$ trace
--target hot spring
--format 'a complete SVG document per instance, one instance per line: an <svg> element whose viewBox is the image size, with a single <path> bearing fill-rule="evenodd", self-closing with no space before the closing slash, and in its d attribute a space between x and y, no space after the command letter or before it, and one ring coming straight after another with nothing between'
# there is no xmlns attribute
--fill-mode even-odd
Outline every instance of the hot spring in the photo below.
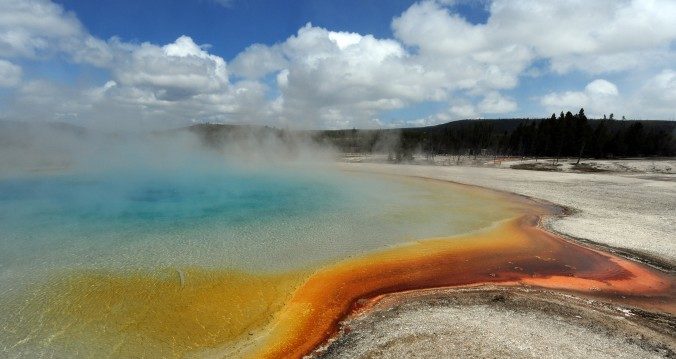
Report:
<svg viewBox="0 0 676 359"><path fill-rule="evenodd" d="M536 226L539 216L553 209L515 196L440 181L342 170L325 162L282 162L230 161L218 153L190 155L176 161L162 160L158 150L151 158L126 157L119 153L67 162L59 168L0 173L0 332L0 354L9 357L139 357L276 358L303 357L335 333L341 320L363 302L384 294L413 290L493 283L504 285L532 285L555 289L585 291L596 287L595 295L649 303L667 303L671 279L640 265L571 243ZM111 158L122 158L120 163L107 163Z"/></svg>
<svg viewBox="0 0 676 359"><path fill-rule="evenodd" d="M426 238L461 234L480 230L517 215L519 206L498 199L495 195L437 182L342 172L335 169L288 165L253 167L211 163L207 165L139 167L6 176L0 180L0 279L2 287L0 318L3 325L0 345L10 355L98 356L107 353L117 356L135 356L141 351L156 357L176 356L239 341L270 321L296 287L318 268L355 256Z"/></svg>
<svg viewBox="0 0 676 359"><path fill-rule="evenodd" d="M483 228L512 215L507 205L490 201L490 196L480 196L427 183L369 175L282 168L271 170L222 168L209 170L175 171L129 171L81 175L56 175L0 180L0 223L3 229L0 261L5 279L18 285L21 277L42 277L59 270L80 268L84 269L177 268L196 266L212 268L234 268L251 271L272 271L302 268L403 242L435 236L459 234Z"/></svg>
<svg viewBox="0 0 676 359"><path fill-rule="evenodd" d="M511 195L440 181L346 170L324 157L316 147L276 142L275 138L241 138L217 148L188 137L62 137L45 134L20 140L0 153L0 357L71 357L158 358L210 357L300 358L324 343L358 304L384 294L422 289L493 283L504 285L534 285L557 289L588 291L599 287L599 295L660 302L672 281L643 267L568 242L537 227L539 215L550 213L551 208Z"/></svg>

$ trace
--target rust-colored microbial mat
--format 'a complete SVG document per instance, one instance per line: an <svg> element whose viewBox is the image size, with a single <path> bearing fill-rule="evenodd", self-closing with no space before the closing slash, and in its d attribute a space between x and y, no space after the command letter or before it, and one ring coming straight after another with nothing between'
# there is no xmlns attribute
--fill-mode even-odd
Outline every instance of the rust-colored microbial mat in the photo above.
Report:
<svg viewBox="0 0 676 359"><path fill-rule="evenodd" d="M525 284L590 293L602 296L632 298L654 309L674 312L673 277L646 266L615 257L565 241L536 227L536 217L525 216L508 222L486 232L452 239L441 238L428 240L376 254L344 262L316 273L297 291L268 329L268 340L258 350L248 353L253 357L278 358L300 357L312 351L336 330L340 320L349 313L360 299L371 298L382 294L416 289L486 283L493 283L509 285Z"/></svg>
<svg viewBox="0 0 676 359"><path fill-rule="evenodd" d="M298 358L313 351L335 332L341 319L353 311L361 301L388 293L428 288L483 284L530 285L578 292L637 305L650 309L674 313L674 277L646 266L578 245L546 232L537 226L541 209L533 209L532 213L502 222L487 230L462 236L429 239L342 261L316 270L279 274L260 274L202 269L168 270L164 273L77 273L35 289L28 302L19 298L4 309L11 312L12 324L5 326L2 335L27 348L19 352L28 356L32 353L46 353L55 356L76 353L84 357L205 357ZM36 317L24 313L42 313Z"/></svg>

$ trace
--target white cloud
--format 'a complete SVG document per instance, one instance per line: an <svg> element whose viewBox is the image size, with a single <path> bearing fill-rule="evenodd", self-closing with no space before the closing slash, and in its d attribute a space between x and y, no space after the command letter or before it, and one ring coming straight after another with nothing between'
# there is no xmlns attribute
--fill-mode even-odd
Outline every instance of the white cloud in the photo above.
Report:
<svg viewBox="0 0 676 359"><path fill-rule="evenodd" d="M42 80L32 80L20 84L13 96L13 105L4 113L11 118L24 120L72 120L76 118L78 114L84 110L87 104L82 101L82 97L79 92L68 88L63 88L53 83Z"/></svg>
<svg viewBox="0 0 676 359"><path fill-rule="evenodd" d="M5 60L0 59L0 87L11 87L15 86L20 82L22 75L22 71L21 67L10 62Z"/></svg>
<svg viewBox="0 0 676 359"><path fill-rule="evenodd" d="M193 120L220 122L259 122L271 119L270 106L265 100L266 87L255 81L240 81L231 85L228 78L227 65L221 57L209 53L204 46L199 46L188 36L181 36L174 42L161 46L145 43L139 45L126 43L114 39L105 45L116 59L106 65L111 74L111 79L101 86L78 88L63 88L50 81L40 80L25 82L10 98L11 105L7 113L12 118L31 120L54 120L76 122L92 126L117 128L121 126L129 128L152 126L170 127L179 126Z"/></svg>
<svg viewBox="0 0 676 359"><path fill-rule="evenodd" d="M622 115L631 118L656 119L654 118L676 120L676 111L673 106L676 101L676 70L666 69L649 78L634 91L629 93L621 93L615 84L602 79L595 80L586 85L582 91L570 91L549 93L541 98L541 103L549 112L557 112L561 110L584 108L588 114L594 117L600 117L604 114L613 113L618 117Z"/></svg>
<svg viewBox="0 0 676 359"><path fill-rule="evenodd" d="M438 2L432 1L424 1L413 5L400 16L394 19L392 25L396 37L406 45L416 49L415 61L431 71L437 72L443 79L446 88L484 92L515 87L518 82L518 77L528 66L534 58L532 50L523 44L513 41L495 41L493 31L490 25L473 25Z"/></svg>
<svg viewBox="0 0 676 359"><path fill-rule="evenodd" d="M657 60L664 64L675 59L669 47L676 37L676 23L670 14L676 13L676 2L668 0L640 0L626 1L608 0L586 1L530 1L496 0L489 5L490 16L486 24L473 25L438 2L426 1L415 4L392 22L395 34L404 44L417 48L422 62L437 67L446 67L447 74L461 85L474 86L482 81L495 88L511 88L516 84L516 79L530 62L537 58L549 59L553 70L560 73L565 73L573 69L594 73L625 70L637 67L654 65ZM496 83L491 80L497 76L504 78ZM482 79L482 74L489 75Z"/></svg>
<svg viewBox="0 0 676 359"><path fill-rule="evenodd" d="M581 107L586 109L587 114L593 116L598 116L604 113L619 112L619 92L616 85L603 79L596 79L585 86L584 90L580 91L568 91L560 93L555 92L547 94L541 98L541 104L550 112L558 112L562 110L573 110Z"/></svg>
<svg viewBox="0 0 676 359"><path fill-rule="evenodd" d="M438 113L428 116L423 119L418 119L416 123L423 123L426 125L432 125L444 123L451 121L470 119L476 119L482 117L477 108L473 103L463 98L458 98L451 101L447 109Z"/></svg>
<svg viewBox="0 0 676 359"><path fill-rule="evenodd" d="M265 101L265 87L259 83L250 81L242 81L228 87L227 91L197 94L189 98L169 99L159 98L154 92L143 88L121 85L111 80L100 86L79 89L71 88L63 88L54 83L45 81L30 81L21 85L11 99L13 104L5 114L14 119L35 121L54 120L65 121L94 127L116 129L123 128L127 129L183 126L193 120L198 121L248 123L260 123L262 119L270 119L269 108Z"/></svg>
<svg viewBox="0 0 676 359"><path fill-rule="evenodd" d="M537 59L549 60L550 69L561 75L574 70L595 74L651 68L673 63L676 58L670 47L676 37L676 24L669 14L676 13L676 2L660 0L618 1L614 0L549 2L532 2L508 0L494 0L489 7L490 15L485 24L472 24L439 1L423 1L415 4L394 20L392 26L396 37L415 50L414 61L423 65L429 71L438 71L450 89L484 97L478 104L454 104L439 117L461 117L486 113L500 113L516 111L517 105L515 101L503 99L495 90L516 88L520 76L528 76L529 66ZM540 103L546 108L587 104L593 108L617 107L617 87L607 82L593 81L585 90L550 94L543 97Z"/></svg>
<svg viewBox="0 0 676 359"><path fill-rule="evenodd" d="M64 11L61 6L48 1L34 0L3 0L0 4L0 56L18 56L33 57L55 45L53 41L60 42L64 39L81 36L81 25L75 16Z"/></svg>
<svg viewBox="0 0 676 359"><path fill-rule="evenodd" d="M264 45L256 44L250 46L244 51L237 55L230 65L233 74L247 78L256 79L263 77L267 74L281 70L288 66L288 62L281 51L278 46L269 47Z"/></svg>
<svg viewBox="0 0 676 359"><path fill-rule="evenodd" d="M480 112L485 113L496 114L512 112L516 110L518 106L516 102L510 99L506 98L497 92L492 92L487 94L479 104L478 108Z"/></svg>
<svg viewBox="0 0 676 359"><path fill-rule="evenodd" d="M102 66L112 60L112 54L110 54L104 41L95 38L88 34L74 14L65 11L61 6L46 0L1 0L0 5L0 56L8 58L15 57L40 58L62 52L71 54L74 61Z"/></svg>
<svg viewBox="0 0 676 359"><path fill-rule="evenodd" d="M543 1L535 2L504 0L495 0L490 7L491 17L486 29L494 43L519 43L532 49L538 57L550 59L552 68L559 73L565 73L573 69L595 73L624 70L652 63L656 60L645 54L646 51L659 56L669 53L669 45L676 37L676 25L671 14L676 13L676 3L670 0L605 0L585 1L581 0L561 1Z"/></svg>
<svg viewBox="0 0 676 359"><path fill-rule="evenodd" d="M121 58L112 67L112 72L115 79L119 84L145 89L153 92L157 98L166 100L179 99L202 93L209 93L224 90L228 85L228 76L225 62L222 58L210 54L194 43L190 37L181 36L174 42L161 47L147 43L136 46L124 46L127 51L117 56Z"/></svg>
<svg viewBox="0 0 676 359"><path fill-rule="evenodd" d="M666 49L654 49L650 50L641 50L616 53L584 55L580 54L569 55L558 57L551 59L551 70L558 74L565 74L573 70L578 70L594 75L625 71L630 70L630 71L645 70L657 66L667 65L676 61L676 57L673 52Z"/></svg>
<svg viewBox="0 0 676 359"><path fill-rule="evenodd" d="M429 73L420 65L409 61L409 55L397 41L386 39L377 39L370 35L331 31L308 24L282 43L272 46L255 45L248 48L233 61L233 70L236 75L252 78L259 78L275 72L281 97L274 103L280 119L285 122L328 127L341 127L347 125L370 125L379 111L399 108L407 104L427 99L443 98L443 92L439 91L442 80L434 74Z"/></svg>
<svg viewBox="0 0 676 359"><path fill-rule="evenodd" d="M450 116L443 116L442 119L447 120L470 119L479 117L478 113L473 105L467 102L463 102L459 103L450 105L449 112Z"/></svg>
<svg viewBox="0 0 676 359"><path fill-rule="evenodd" d="M649 79L641 86L632 102L633 107L632 116L640 118L652 117L672 120L676 120L676 71L672 69L665 69Z"/></svg>
<svg viewBox="0 0 676 359"><path fill-rule="evenodd" d="M591 82L585 87L585 91L591 96L596 97L617 96L619 93L616 85L608 81L602 79L598 79Z"/></svg>
<svg viewBox="0 0 676 359"><path fill-rule="evenodd" d="M516 112L525 99L504 97L504 91L519 87L520 78L540 76L549 70L563 77L573 71L590 80L585 89L549 93L539 97L540 105L549 111L584 106L589 114L611 112L673 119L675 54L672 49L676 34L676 23L671 18L676 11L676 2L664 0L533 1L495 0L488 5L489 17L485 24L472 24L455 11L453 1L425 0L414 4L392 21L393 38L377 38L368 34L333 31L308 24L291 37L273 45L252 44L228 63L224 59L185 35L168 44L129 43L119 39L100 39L89 34L75 15L48 0L0 0L0 59L0 86L13 87L6 101L9 115L26 118L74 118L101 123L121 120L173 124L189 121L251 122L328 128L378 125L383 111L394 110L425 101L448 102L448 109L422 119L402 119L403 124L429 124L458 119ZM55 58L97 66L110 74L101 83L66 87L41 79L22 82L22 74L31 70L20 60L46 61ZM619 90L615 84L600 78L613 79L613 72L636 78L651 74L647 80ZM228 7L231 1L211 0Z"/></svg>
<svg viewBox="0 0 676 359"><path fill-rule="evenodd" d="M589 108L590 96L583 91L567 91L562 93L554 92L548 94L542 97L540 102L548 112L557 112L566 109L574 109L580 106Z"/></svg>

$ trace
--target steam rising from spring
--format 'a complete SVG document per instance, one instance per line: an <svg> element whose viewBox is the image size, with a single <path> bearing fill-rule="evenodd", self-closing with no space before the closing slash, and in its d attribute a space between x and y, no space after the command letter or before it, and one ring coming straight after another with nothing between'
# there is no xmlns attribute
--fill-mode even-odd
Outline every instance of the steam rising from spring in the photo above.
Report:
<svg viewBox="0 0 676 359"><path fill-rule="evenodd" d="M140 133L124 132L104 132L63 124L46 123L42 124L0 121L0 170L3 176L22 173L75 171L79 173L97 171L130 168L195 168L227 165L248 167L290 164L295 165L319 165L336 155L329 145L320 145L307 133L294 132L266 127L219 125L207 124L178 129Z"/></svg>

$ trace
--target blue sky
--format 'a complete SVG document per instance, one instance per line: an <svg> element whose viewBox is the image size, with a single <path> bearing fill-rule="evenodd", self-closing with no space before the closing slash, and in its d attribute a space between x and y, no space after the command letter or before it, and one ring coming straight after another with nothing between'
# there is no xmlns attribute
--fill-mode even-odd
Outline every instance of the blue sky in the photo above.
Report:
<svg viewBox="0 0 676 359"><path fill-rule="evenodd" d="M542 117L549 113L586 107L588 114L600 116L612 112L632 118L675 119L676 75L674 49L676 27L668 15L676 12L676 4L666 0L619 0L540 2L513 0L476 1L423 0L419 1L341 0L330 1L198 0L97 1L85 0L0 0L0 51L0 118L33 121L64 121L96 126L142 123L166 128L193 122L261 123L274 125L321 128L416 126L469 118Z"/></svg>
<svg viewBox="0 0 676 359"><path fill-rule="evenodd" d="M378 37L391 37L390 21L393 17L400 14L414 2L410 1L355 0L331 1L314 0L280 1L246 0L232 1L227 7L210 0L194 0L94 1L57 1L67 9L76 13L90 32L102 38L117 36L130 41L147 41L155 43L168 43L185 34L189 34L197 43L213 45L213 53L226 58L232 58L253 43L272 44L283 41L308 22L337 31L347 31L373 34Z"/></svg>

